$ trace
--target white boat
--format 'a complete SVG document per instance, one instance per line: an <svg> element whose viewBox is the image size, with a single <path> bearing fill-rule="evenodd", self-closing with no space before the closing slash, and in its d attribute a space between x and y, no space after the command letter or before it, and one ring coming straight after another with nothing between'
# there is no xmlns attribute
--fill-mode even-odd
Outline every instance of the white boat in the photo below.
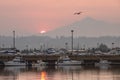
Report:
<svg viewBox="0 0 120 80"><path fill-rule="evenodd" d="M5 62L5 66L25 66L26 64L24 60L20 57L16 57L11 61Z"/></svg>
<svg viewBox="0 0 120 80"><path fill-rule="evenodd" d="M46 65L46 63L42 61L37 61L37 63L32 63L32 65L33 67L44 66Z"/></svg>
<svg viewBox="0 0 120 80"><path fill-rule="evenodd" d="M61 66L74 65L81 65L81 61L71 60L70 58L66 57L67 58L63 58L63 59L58 61L56 64L56 65Z"/></svg>
<svg viewBox="0 0 120 80"><path fill-rule="evenodd" d="M11 61L5 62L5 66L27 66L28 64L28 63L24 61L21 57L16 57ZM39 66L45 65L45 62L39 61L36 63L31 63L30 65L34 67Z"/></svg>
<svg viewBox="0 0 120 80"><path fill-rule="evenodd" d="M100 60L100 62L99 63L95 63L96 66L108 65L110 65L112 63L107 60Z"/></svg>

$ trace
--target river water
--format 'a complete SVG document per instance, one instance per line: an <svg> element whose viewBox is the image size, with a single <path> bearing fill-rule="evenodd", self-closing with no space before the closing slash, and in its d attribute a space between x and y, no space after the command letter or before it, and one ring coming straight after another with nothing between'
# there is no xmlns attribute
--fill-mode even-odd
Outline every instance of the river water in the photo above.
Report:
<svg viewBox="0 0 120 80"><path fill-rule="evenodd" d="M54 66L56 67L51 66L47 66L33 67L11 67L13 66L9 67L0 67L0 80L120 80L120 66L116 65L117 66L97 66L97 67L88 65L86 66Z"/></svg>

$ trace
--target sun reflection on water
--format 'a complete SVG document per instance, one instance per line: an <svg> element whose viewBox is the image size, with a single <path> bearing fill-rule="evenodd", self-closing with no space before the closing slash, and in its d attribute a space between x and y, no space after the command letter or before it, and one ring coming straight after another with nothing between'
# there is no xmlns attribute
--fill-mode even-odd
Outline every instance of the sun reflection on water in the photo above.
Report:
<svg viewBox="0 0 120 80"><path fill-rule="evenodd" d="M39 80L46 80L46 72L42 71L44 72L41 72L41 79Z"/></svg>

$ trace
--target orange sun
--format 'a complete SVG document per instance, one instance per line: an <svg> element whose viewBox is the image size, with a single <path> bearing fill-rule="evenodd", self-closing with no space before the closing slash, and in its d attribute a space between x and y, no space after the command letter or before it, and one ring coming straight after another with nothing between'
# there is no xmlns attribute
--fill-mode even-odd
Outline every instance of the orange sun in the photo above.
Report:
<svg viewBox="0 0 120 80"><path fill-rule="evenodd" d="M47 32L43 30L39 32L42 34Z"/></svg>

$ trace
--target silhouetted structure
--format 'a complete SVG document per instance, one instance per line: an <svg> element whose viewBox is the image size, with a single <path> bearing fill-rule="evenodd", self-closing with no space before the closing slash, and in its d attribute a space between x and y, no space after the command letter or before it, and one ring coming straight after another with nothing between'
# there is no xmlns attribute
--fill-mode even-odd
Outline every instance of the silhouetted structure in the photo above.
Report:
<svg viewBox="0 0 120 80"><path fill-rule="evenodd" d="M73 52L73 34L74 30L71 30L71 44L72 54Z"/></svg>
<svg viewBox="0 0 120 80"><path fill-rule="evenodd" d="M16 48L15 43L15 31L13 31L13 48L15 49Z"/></svg>

